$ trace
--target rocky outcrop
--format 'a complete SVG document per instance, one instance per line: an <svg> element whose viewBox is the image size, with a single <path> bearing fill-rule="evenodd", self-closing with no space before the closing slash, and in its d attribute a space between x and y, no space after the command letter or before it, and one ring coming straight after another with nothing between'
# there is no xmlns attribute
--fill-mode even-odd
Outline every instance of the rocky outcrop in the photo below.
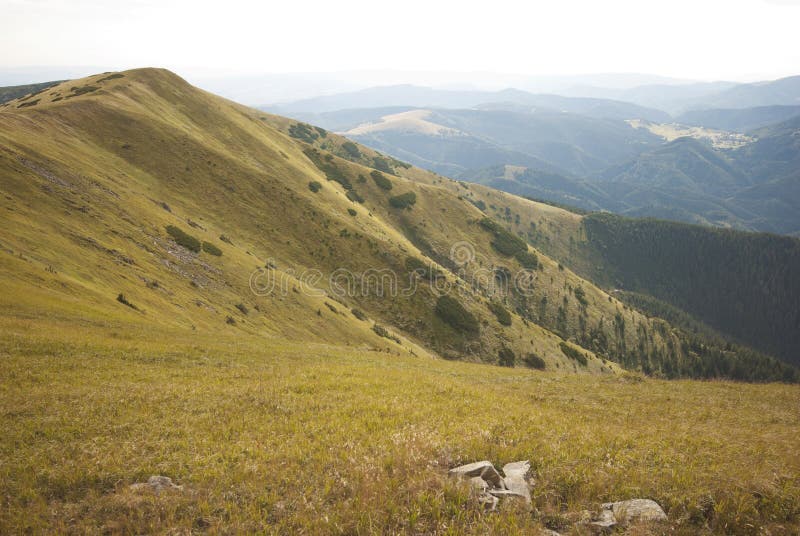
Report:
<svg viewBox="0 0 800 536"><path fill-rule="evenodd" d="M490 510L494 510L501 498L511 497L522 498L526 503L531 504L529 484L526 478L531 466L528 461L513 462L505 465L502 470L505 476L501 475L489 461L480 461L454 468L449 471L449 476L468 481L471 489L478 494L478 501Z"/></svg>

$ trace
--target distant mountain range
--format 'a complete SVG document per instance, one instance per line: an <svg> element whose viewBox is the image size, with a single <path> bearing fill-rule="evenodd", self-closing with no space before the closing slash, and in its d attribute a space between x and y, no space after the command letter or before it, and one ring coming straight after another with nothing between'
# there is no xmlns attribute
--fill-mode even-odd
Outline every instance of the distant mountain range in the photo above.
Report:
<svg viewBox="0 0 800 536"><path fill-rule="evenodd" d="M328 128L397 158L455 178L478 182L518 194L593 210L606 210L630 215L659 217L689 222L789 234L800 234L798 138L800 111L800 76L749 84L726 82L646 85L611 89L577 85L563 95L537 94L511 89L492 92L444 90L407 85L374 88L296 101L267 109Z"/></svg>

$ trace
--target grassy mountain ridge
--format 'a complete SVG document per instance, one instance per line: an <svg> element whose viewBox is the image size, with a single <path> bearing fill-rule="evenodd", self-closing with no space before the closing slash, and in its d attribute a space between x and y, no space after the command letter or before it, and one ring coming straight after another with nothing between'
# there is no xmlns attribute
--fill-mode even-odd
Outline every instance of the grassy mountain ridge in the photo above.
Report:
<svg viewBox="0 0 800 536"><path fill-rule="evenodd" d="M6 294L19 314L37 314L26 297L36 293L68 308L67 291L86 295L96 317L132 317L145 324L157 321L178 328L243 330L252 333L324 342L339 342L423 353L418 344L441 344L435 350L445 355L494 362L501 347L510 347L521 358L530 351L543 356L551 367L573 365L559 349L559 337L519 320L503 328L486 307L485 291L461 290L459 299L482 321L480 336L466 339L434 314L436 297L425 283L413 295L390 300L372 294L337 297L329 287L321 297L290 291L288 295L253 296L248 284L253 271L271 263L299 289L303 284L292 276L310 268L329 274L342 266L357 274L373 268L393 270L404 278L410 275L406 258L430 259L415 243L446 263L452 243L468 240L485 253L487 264L500 264L487 235L468 230L464 225L483 216L475 207L437 188L394 176L391 195L369 178L371 170L322 149L316 162L308 157L310 146L287 134L296 123L243 108L192 88L169 72L148 70L127 72L105 81L99 76L60 85L47 92L48 102L18 109L13 102L2 111L5 209L12 217L2 236L7 277L16 292ZM174 243L164 230L170 224L222 249L223 256L189 252ZM371 330L374 320L407 337L400 346ZM407 192L415 192L417 203L409 210L392 208L390 198ZM612 371L613 365L596 359L581 370ZM433 230L429 216L446 212L453 215L443 229L444 219ZM330 140L339 152L346 140L316 131L320 141ZM355 306L364 310L372 322L360 321L348 312ZM316 194L307 185L314 180L323 186ZM355 191L365 202L354 202L346 195ZM53 237L37 247L35 236ZM116 301L119 293L137 309ZM44 273L47 290L38 281ZM454 285L455 277L441 270ZM53 129L42 139L42 129ZM26 294L28 284L38 287Z"/></svg>
<svg viewBox="0 0 800 536"><path fill-rule="evenodd" d="M496 363L503 348L511 349L519 365L530 352L544 358L548 367L573 371L612 372L633 347L666 356L666 348L678 348L680 336L622 304L544 254L532 250L512 234L483 225L486 216L506 220L508 213L483 211L469 198L469 187L397 161L323 130L235 105L194 88L166 70L137 70L64 83L49 90L37 105L22 107L15 100L1 109L5 207L10 222L2 236L8 308L18 315L40 317L45 302L66 322L76 296L86 296L79 306L98 321L156 323L177 329L242 331L254 335L354 345L425 354L427 350L454 358ZM326 277L342 267L357 275L375 269L399 273L399 282L417 280L418 291L389 300L368 288L374 281L354 280L354 291L340 295ZM464 333L439 303L437 284L449 285L459 305L480 325L476 333ZM287 292L258 296L249 289L251 276L266 266L287 283ZM211 245L196 253L181 246L164 230L173 227ZM563 341L586 347L587 365L574 362L561 349ZM508 284L510 278L525 273L522 263L532 268L529 292ZM461 267L452 259L456 244L468 247L469 261ZM315 269L323 275L311 285L299 276ZM551 210L521 199L528 211ZM349 310L359 308L370 321L360 320ZM427 266L428 278L416 276L419 266ZM671 358L692 360L679 352Z"/></svg>

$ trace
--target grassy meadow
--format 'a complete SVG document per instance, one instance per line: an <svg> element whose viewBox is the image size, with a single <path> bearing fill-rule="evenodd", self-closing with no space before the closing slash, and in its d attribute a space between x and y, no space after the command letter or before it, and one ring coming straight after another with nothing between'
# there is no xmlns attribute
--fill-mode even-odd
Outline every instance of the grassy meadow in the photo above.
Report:
<svg viewBox="0 0 800 536"><path fill-rule="evenodd" d="M800 519L800 385L651 380L632 375L592 376L530 371L325 345L284 342L256 337L131 328L81 328L55 321L4 317L0 323L0 533L169 534L297 533L302 534L435 533L447 534L534 533L543 526L574 534L588 534L588 528L573 525L583 509L596 510L601 502L646 496L659 502L669 514L668 526L632 528L631 534L798 534ZM532 461L534 511L507 500L496 513L485 513L466 489L447 479L448 467L485 458L499 465L524 458ZM182 492L141 493L128 488L154 474L169 476L185 488Z"/></svg>

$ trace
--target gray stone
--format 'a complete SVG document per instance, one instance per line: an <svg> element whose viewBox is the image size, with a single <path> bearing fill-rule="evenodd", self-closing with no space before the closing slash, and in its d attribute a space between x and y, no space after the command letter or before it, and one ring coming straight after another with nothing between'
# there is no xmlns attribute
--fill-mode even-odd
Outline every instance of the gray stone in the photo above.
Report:
<svg viewBox="0 0 800 536"><path fill-rule="evenodd" d="M590 522L589 524L591 528L598 532L604 532L612 528L617 525L617 521L612 511L610 510L602 509L596 519Z"/></svg>
<svg viewBox="0 0 800 536"><path fill-rule="evenodd" d="M643 522L664 521L668 520L667 516L659 504L652 500L648 499L633 499L629 500L602 504L603 511L612 513L617 522L622 525L626 525L632 522L643 521Z"/></svg>
<svg viewBox="0 0 800 536"><path fill-rule="evenodd" d="M545 528L541 528L543 529L540 529L540 536L562 536L561 534L553 530Z"/></svg>
<svg viewBox="0 0 800 536"><path fill-rule="evenodd" d="M499 499L490 494L486 493L481 493L478 497L478 502L490 511L494 511L496 509Z"/></svg>
<svg viewBox="0 0 800 536"><path fill-rule="evenodd" d="M503 466L503 473L505 474L504 483L507 489L512 491L517 495L525 499L527 503L531 504L531 498L530 491L526 477L530 469L530 464L527 460L510 463Z"/></svg>
<svg viewBox="0 0 800 536"><path fill-rule="evenodd" d="M172 479L165 476L155 475L150 477L146 483L136 483L130 486L131 489L135 491L153 491L156 493L160 493L163 491L182 491L183 487L173 483Z"/></svg>
<svg viewBox="0 0 800 536"><path fill-rule="evenodd" d="M491 462L487 461L480 461L454 468L449 471L449 475L463 478L480 476L492 488L506 489L503 479L493 466Z"/></svg>
<svg viewBox="0 0 800 536"><path fill-rule="evenodd" d="M526 498L525 495L512 490L500 489L489 489L487 492L497 497L517 497Z"/></svg>
<svg viewBox="0 0 800 536"><path fill-rule="evenodd" d="M480 492L484 492L488 490L489 486L481 477L477 476L478 477L470 477L469 482L471 488Z"/></svg>

